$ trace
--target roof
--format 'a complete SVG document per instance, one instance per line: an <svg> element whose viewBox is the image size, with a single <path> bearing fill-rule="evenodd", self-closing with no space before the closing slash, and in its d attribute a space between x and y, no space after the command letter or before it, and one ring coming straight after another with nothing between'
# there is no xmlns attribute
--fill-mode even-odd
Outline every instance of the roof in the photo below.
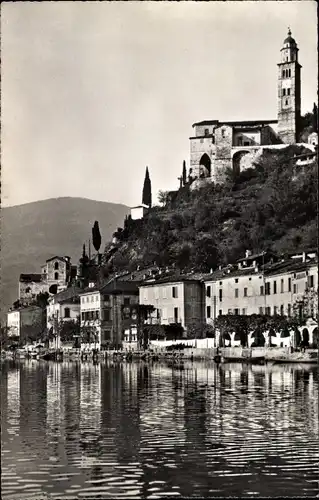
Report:
<svg viewBox="0 0 319 500"><path fill-rule="evenodd" d="M289 27L288 29L288 35L284 41L283 43L285 44L288 43L296 45L296 43L295 39L291 36L291 31Z"/></svg>
<svg viewBox="0 0 319 500"><path fill-rule="evenodd" d="M221 280L225 278L230 278L244 276L250 276L255 275L257 276L263 274L266 276L276 275L278 274L290 272L299 272L307 270L310 267L314 265L318 265L318 263L313 261L311 262L297 262L291 259L287 260L274 263L269 263L262 266L256 272L251 268L244 268L240 269L236 268L230 269L225 268L220 270L215 271L206 277L203 281L216 281Z"/></svg>
<svg viewBox="0 0 319 500"><path fill-rule="evenodd" d="M26 274L22 273L24 274L20 274L19 281L22 282L41 282L42 280L42 275L38 273L32 273Z"/></svg>
<svg viewBox="0 0 319 500"><path fill-rule="evenodd" d="M145 204L141 204L133 207L131 207L131 209L140 208L144 208L148 209L149 207L149 206Z"/></svg>
<svg viewBox="0 0 319 500"><path fill-rule="evenodd" d="M52 260L57 259L64 262L67 262L69 258L68 256L63 257L59 256L54 256L46 260L46 262L50 262Z"/></svg>
<svg viewBox="0 0 319 500"><path fill-rule="evenodd" d="M209 125L216 125L220 126L224 125L235 126L247 126L262 125L278 123L278 120L262 120L230 121L208 120L204 120L204 121L193 123L192 127L198 126Z"/></svg>
<svg viewBox="0 0 319 500"><path fill-rule="evenodd" d="M145 287L146 286L153 286L158 284L188 282L192 283L196 282L198 283L202 281L209 274L199 273L192 273L190 274L174 274L161 276L156 278L146 280L141 283L141 286Z"/></svg>
<svg viewBox="0 0 319 500"><path fill-rule="evenodd" d="M249 260L254 260L258 258L267 256L267 257L275 255L274 253L267 251L269 252L262 252L250 255L237 260L237 262L241 262Z"/></svg>
<svg viewBox="0 0 319 500"><path fill-rule="evenodd" d="M22 306L16 309L9 310L8 313L8 314L12 313L25 311L30 310L37 310L42 312L44 310L40 307L35 305L31 305L27 306Z"/></svg>
<svg viewBox="0 0 319 500"><path fill-rule="evenodd" d="M78 287L72 286L58 293L53 296L53 300L55 303L59 303L69 301L69 302L80 295L81 289Z"/></svg>

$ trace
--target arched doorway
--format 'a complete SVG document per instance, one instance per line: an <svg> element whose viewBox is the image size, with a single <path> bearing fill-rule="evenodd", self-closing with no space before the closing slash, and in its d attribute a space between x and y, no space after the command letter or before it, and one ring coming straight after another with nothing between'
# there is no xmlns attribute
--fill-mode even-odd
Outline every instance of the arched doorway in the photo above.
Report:
<svg viewBox="0 0 319 500"><path fill-rule="evenodd" d="M309 345L309 332L307 328L304 328L302 332L302 342L304 347L308 347Z"/></svg>
<svg viewBox="0 0 319 500"><path fill-rule="evenodd" d="M220 337L221 348L222 347L230 347L231 345L231 337L229 333L225 332Z"/></svg>
<svg viewBox="0 0 319 500"><path fill-rule="evenodd" d="M211 177L211 160L209 156L205 153L206 154L203 154L200 160L199 167L200 165L200 178L204 178Z"/></svg>
<svg viewBox="0 0 319 500"><path fill-rule="evenodd" d="M241 170L241 162L242 158L248 154L249 154L249 151L242 150L237 152L236 152L233 157L233 172L236 176L240 174Z"/></svg>
<svg viewBox="0 0 319 500"><path fill-rule="evenodd" d="M253 340L251 347L264 347L265 343L265 338L263 334L259 331L255 331L251 336L251 337Z"/></svg>
<svg viewBox="0 0 319 500"><path fill-rule="evenodd" d="M315 328L313 331L313 346L316 348L318 348L319 343L318 340L318 328Z"/></svg>

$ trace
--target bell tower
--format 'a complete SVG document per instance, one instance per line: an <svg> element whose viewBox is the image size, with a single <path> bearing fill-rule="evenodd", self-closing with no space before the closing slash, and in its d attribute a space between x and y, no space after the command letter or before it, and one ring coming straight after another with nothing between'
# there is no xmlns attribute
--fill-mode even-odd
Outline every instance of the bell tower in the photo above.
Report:
<svg viewBox="0 0 319 500"><path fill-rule="evenodd" d="M301 99L301 79L300 75L301 66L298 61L298 50L296 42L292 37L290 28L289 28L287 37L284 41L281 50L281 61L278 65L278 135L283 143L292 144L296 143L298 139L300 119Z"/></svg>

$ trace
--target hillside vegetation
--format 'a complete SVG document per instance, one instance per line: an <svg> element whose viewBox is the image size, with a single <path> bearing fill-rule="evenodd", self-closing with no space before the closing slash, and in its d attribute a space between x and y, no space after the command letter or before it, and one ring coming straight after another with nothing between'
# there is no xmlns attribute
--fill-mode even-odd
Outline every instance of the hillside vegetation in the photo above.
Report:
<svg viewBox="0 0 319 500"><path fill-rule="evenodd" d="M235 178L230 170L227 174L227 181L223 186L210 184L197 191L191 191L187 185L179 190L174 201L162 207L153 207L143 220L133 222L129 217L125 222L124 231L120 234L121 246L113 257L112 264L113 270L133 269L139 265L144 266L155 262L161 266L174 266L180 269L187 270L194 269L207 271L220 265L230 263L242 257L247 248L255 252L271 250L281 253L317 246L317 163L300 168L296 166L294 155L304 154L305 150L299 146L291 146L282 150L266 151L254 168L248 169Z"/></svg>

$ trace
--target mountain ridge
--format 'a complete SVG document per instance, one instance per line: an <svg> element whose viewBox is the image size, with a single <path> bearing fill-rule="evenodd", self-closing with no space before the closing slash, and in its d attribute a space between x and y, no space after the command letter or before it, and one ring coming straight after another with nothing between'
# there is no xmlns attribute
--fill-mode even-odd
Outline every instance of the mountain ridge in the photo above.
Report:
<svg viewBox="0 0 319 500"><path fill-rule="evenodd" d="M18 296L18 281L20 273L40 272L40 266L49 258L55 255L70 255L73 264L77 264L82 251L83 243L87 243L91 237L91 230L95 220L98 220L102 237L102 248L119 226L123 226L123 221L130 208L123 204L91 200L87 198L73 197L56 197L2 208L1 213L1 281L0 285L1 297L1 314L2 318L7 309Z"/></svg>

